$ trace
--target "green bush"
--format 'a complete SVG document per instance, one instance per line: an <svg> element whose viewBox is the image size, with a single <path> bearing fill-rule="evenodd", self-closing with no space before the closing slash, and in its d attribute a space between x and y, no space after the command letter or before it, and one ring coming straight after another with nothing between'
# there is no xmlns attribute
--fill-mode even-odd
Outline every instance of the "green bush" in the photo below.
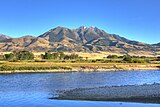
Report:
<svg viewBox="0 0 160 107"><path fill-rule="evenodd" d="M94 63L98 61L95 60L90 61Z"/></svg>
<svg viewBox="0 0 160 107"><path fill-rule="evenodd" d="M134 59L133 58L132 63L145 63L145 61L143 60L138 59Z"/></svg>
<svg viewBox="0 0 160 107"><path fill-rule="evenodd" d="M123 61L125 62L132 63L132 58L129 56L124 56Z"/></svg>
<svg viewBox="0 0 160 107"><path fill-rule="evenodd" d="M35 62L47 62L44 60L35 60Z"/></svg>
<svg viewBox="0 0 160 107"><path fill-rule="evenodd" d="M158 56L157 59L157 61L160 61L160 56Z"/></svg>
<svg viewBox="0 0 160 107"><path fill-rule="evenodd" d="M50 70L61 69L70 70L73 68L66 66L54 66L48 67L44 67L38 66L40 67L25 66L18 67L16 66L11 66L3 65L0 67L0 71L10 71L14 70L12 71L17 70Z"/></svg>
<svg viewBox="0 0 160 107"><path fill-rule="evenodd" d="M119 57L116 55L108 55L107 58L115 59Z"/></svg>
<svg viewBox="0 0 160 107"><path fill-rule="evenodd" d="M4 55L5 59L11 61L12 60L16 60L17 59L15 54L11 53L10 54L6 54Z"/></svg>

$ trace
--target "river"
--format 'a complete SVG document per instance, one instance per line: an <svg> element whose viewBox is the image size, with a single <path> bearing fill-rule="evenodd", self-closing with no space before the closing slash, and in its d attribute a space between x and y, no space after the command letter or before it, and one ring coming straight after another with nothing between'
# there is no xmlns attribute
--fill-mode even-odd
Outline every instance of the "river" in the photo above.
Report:
<svg viewBox="0 0 160 107"><path fill-rule="evenodd" d="M93 107L136 107L160 107L160 105L158 104L150 104L122 102L118 102L90 101L81 101L57 100L53 100L49 99L56 95L57 91L74 89L77 88L88 88L104 86L111 86L132 85L138 85L147 84L160 83L160 71L121 71L117 72L89 72L91 73L83 72L59 73L34 73L12 74L1 74L0 77L0 107L40 107Z"/></svg>

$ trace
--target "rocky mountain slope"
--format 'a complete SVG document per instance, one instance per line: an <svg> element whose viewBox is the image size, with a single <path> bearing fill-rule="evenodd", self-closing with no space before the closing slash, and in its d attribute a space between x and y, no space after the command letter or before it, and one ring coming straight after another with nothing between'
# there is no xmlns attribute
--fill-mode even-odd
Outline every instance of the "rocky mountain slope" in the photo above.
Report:
<svg viewBox="0 0 160 107"><path fill-rule="evenodd" d="M8 36L2 35L0 35L0 51L8 51L25 50L29 50L41 52L50 50L55 51L73 51L71 52L77 51L75 52L84 51L91 51L95 52L100 51L105 51L123 53L140 51L144 51L153 52L160 51L160 43L158 44L150 45L152 44L146 44L141 42L129 40L125 38L115 34L111 34L107 33L103 30L100 29L96 27L91 27L87 28L87 27L82 26L79 28L75 29L71 29L63 27L57 27L48 31L41 35L37 37L30 36L26 36L18 38L12 38Z"/></svg>
<svg viewBox="0 0 160 107"><path fill-rule="evenodd" d="M2 42L6 40L11 38L11 37L1 34L0 35L0 42Z"/></svg>

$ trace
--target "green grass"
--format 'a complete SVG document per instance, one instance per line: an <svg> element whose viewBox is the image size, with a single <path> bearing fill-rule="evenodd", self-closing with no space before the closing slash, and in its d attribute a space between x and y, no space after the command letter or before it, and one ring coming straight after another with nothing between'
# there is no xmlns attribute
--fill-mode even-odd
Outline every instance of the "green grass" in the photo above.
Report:
<svg viewBox="0 0 160 107"><path fill-rule="evenodd" d="M75 60L63 61L65 60L47 61L42 60L36 61L20 61L16 62L2 61L0 63L0 71L11 71L20 70L18 71L27 70L36 70L34 71L41 70L68 70L84 68L93 69L112 69L126 69L124 70L135 68L135 69L149 67L156 67L160 68L160 64L142 63L131 63L123 62L116 60L118 61L112 61L105 59L106 60L100 59L96 59L98 60L84 60L80 61Z"/></svg>
<svg viewBox="0 0 160 107"><path fill-rule="evenodd" d="M13 66L3 65L0 67L0 71L5 71L18 70L55 70L62 69L66 70L70 70L73 69L67 66L62 66L64 67L58 66L49 66L51 67L47 66L46 67L44 66L40 67L40 66L35 67L31 66Z"/></svg>

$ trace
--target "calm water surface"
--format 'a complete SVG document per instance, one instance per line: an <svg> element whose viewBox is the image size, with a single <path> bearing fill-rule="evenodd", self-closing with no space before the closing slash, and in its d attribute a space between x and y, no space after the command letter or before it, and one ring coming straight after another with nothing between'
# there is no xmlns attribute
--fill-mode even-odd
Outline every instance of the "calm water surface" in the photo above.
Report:
<svg viewBox="0 0 160 107"><path fill-rule="evenodd" d="M158 104L144 104L140 103L108 102L84 101L78 101L58 100L53 100L47 99L53 97L56 93L57 90L67 90L77 88L83 88L105 86L110 86L131 85L138 85L147 83L148 84L156 83L160 83L160 71L135 71L131 72L123 71L125 72L120 71L122 72L102 72L86 73L82 72L68 73L43 73L21 74L6 74L0 75L0 107L29 107L27 106L34 107L107 107L140 107L160 107L160 105Z"/></svg>

